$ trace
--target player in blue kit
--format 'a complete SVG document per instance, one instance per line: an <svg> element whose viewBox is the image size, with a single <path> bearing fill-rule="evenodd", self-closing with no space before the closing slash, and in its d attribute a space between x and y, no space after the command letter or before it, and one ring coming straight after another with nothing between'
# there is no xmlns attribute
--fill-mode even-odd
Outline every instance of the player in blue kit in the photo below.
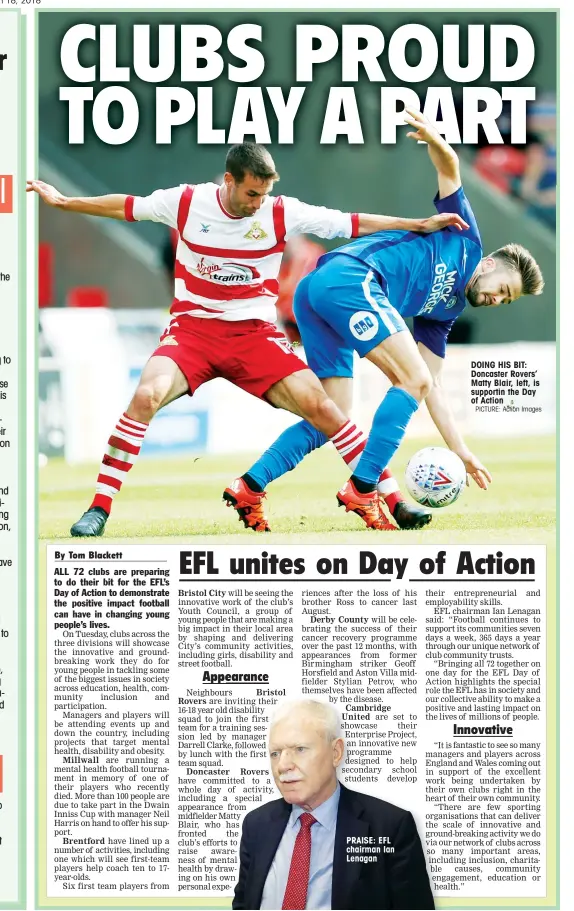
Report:
<svg viewBox="0 0 574 911"><path fill-rule="evenodd" d="M354 240L320 257L316 270L304 278L297 288L294 309L310 367L322 381L327 393L347 414L352 400L353 351L377 365L393 384L375 414L370 434L350 479L337 494L339 504L360 515L368 527L378 527L385 481L380 482L381 473L397 450L410 419L423 399L447 446L461 457L472 479L485 490L492 478L487 470L468 448L459 432L440 381L449 330L468 302L472 307L495 307L510 303L527 294L540 295L544 284L540 268L527 249L512 243L484 257L477 223L461 184L458 156L422 113L407 108L405 119L414 129L406 135L427 144L429 155L438 175L437 211L458 213L469 227L465 232L449 227L427 236L405 231L384 231ZM261 503L266 484L295 467L307 454L327 441L324 436L304 421L287 429L248 472L230 486L224 495L232 492L241 518L242 500ZM430 518L420 512L413 522L399 523L404 527L422 527ZM413 335L409 332L403 317L413 317Z"/></svg>

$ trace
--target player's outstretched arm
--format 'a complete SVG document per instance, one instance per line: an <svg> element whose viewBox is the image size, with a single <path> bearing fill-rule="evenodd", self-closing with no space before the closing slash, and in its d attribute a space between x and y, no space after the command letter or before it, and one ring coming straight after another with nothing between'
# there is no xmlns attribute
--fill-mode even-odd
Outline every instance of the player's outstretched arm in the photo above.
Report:
<svg viewBox="0 0 574 911"><path fill-rule="evenodd" d="M385 230L401 230L422 233L433 233L453 225L459 232L468 229L469 225L461 216L455 213L440 213L427 218L418 219L381 215L359 213L358 218L358 237Z"/></svg>
<svg viewBox="0 0 574 911"><path fill-rule="evenodd" d="M421 112L410 108L405 108L405 122L415 129L411 132L407 133L407 137L427 143L430 158L437 171L440 198L444 198L450 195L460 188L461 184L459 161L457 154L441 135L436 128Z"/></svg>
<svg viewBox="0 0 574 911"><path fill-rule="evenodd" d="M320 238L354 237L367 235L382 231L400 230L424 233L432 233L451 226L462 231L468 229L469 225L459 213L443 212L435 214L427 218L408 218L388 215L359 213L346 213L320 206L310 205L294 198L284 197L285 218L288 236L299 234L314 234ZM182 190L177 190L177 198L172 201L172 210L177 213L177 205Z"/></svg>
<svg viewBox="0 0 574 911"><path fill-rule="evenodd" d="M54 187L42 181L34 180L27 182L26 191L36 193L49 206L67 211L88 215L101 216L125 221L125 203L127 196L123 194L112 194L96 197L67 197L62 194Z"/></svg>
<svg viewBox="0 0 574 911"><path fill-rule="evenodd" d="M476 483L481 488L486 490L492 478L489 472L470 450L464 441L459 431L446 394L441 384L441 375L444 359L434 354L423 344L419 341L418 348L433 377L433 386L425 401L432 419L448 447L460 457L465 465L467 473Z"/></svg>

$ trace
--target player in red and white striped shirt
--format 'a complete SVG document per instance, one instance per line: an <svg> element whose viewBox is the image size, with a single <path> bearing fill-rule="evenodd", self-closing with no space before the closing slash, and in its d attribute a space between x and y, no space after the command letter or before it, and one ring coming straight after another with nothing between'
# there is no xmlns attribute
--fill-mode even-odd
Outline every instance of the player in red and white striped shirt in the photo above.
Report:
<svg viewBox="0 0 574 911"><path fill-rule="evenodd" d="M142 373L135 395L112 433L99 471L95 496L88 511L71 527L71 535L88 537L102 535L115 496L138 455L149 423L160 408L215 377L222 376L254 395L298 415L335 442L357 429L325 392L319 380L297 356L274 324L281 255L289 236L311 233L323 238L352 237L392 229L432 232L453 223L459 216L437 215L422 220L349 213L305 204L294 198L269 195L278 176L271 156L264 147L245 142L228 150L223 184L185 185L155 192L146 198L119 194L88 198L67 198L42 181L30 181L27 190L36 192L50 206L73 212L130 221L150 220L164 223L178 232L175 268L175 291L170 323ZM246 525L262 531L269 530L260 504L264 496L250 490L244 485L227 497ZM393 528L380 511L364 518L370 528Z"/></svg>

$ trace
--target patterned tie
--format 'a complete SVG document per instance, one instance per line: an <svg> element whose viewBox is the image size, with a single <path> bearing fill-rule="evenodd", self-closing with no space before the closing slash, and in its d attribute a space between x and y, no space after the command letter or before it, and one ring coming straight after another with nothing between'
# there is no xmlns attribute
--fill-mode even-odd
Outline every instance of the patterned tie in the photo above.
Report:
<svg viewBox="0 0 574 911"><path fill-rule="evenodd" d="M290 911L300 911L306 907L311 851L311 826L317 821L310 813L304 813L299 817L300 828L295 841L286 889L281 909L290 909Z"/></svg>

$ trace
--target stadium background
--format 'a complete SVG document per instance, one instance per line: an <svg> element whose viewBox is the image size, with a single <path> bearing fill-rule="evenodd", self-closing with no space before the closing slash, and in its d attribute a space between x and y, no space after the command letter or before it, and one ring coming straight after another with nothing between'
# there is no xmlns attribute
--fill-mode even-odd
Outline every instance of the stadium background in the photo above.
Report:
<svg viewBox="0 0 574 911"><path fill-rule="evenodd" d="M49 459L41 474L41 533L48 538L61 537L89 502L103 446L164 323L170 303L170 290L161 257L168 229L152 224L133 225L64 215L40 205L40 452ZM471 489L456 505L438 515L423 537L438 535L442 541L478 541L500 528L516 540L546 543L552 539L554 515L554 350L556 306L555 237L551 229L530 215L521 197L515 159L495 158L484 148L460 148L464 183L480 225L485 252L514 240L528 247L540 263L547 281L544 295L495 312L468 312L457 324L457 336L449 354L446 381L457 417L477 454L491 470L496 481L488 495ZM141 457L116 502L107 535L114 538L208 535L249 537L217 503L222 489L291 420L218 379L160 413L152 425ZM61 36L75 22L118 24L118 65L131 63L131 26L136 23L207 23L224 33L247 19L241 11L187 14L40 12L39 73L39 176L72 196L122 192L145 195L157 187L215 179L223 170L225 146L195 146L195 122L175 129L172 146L154 146L154 86L132 79L129 86L138 99L141 117L137 136L124 146L107 146L96 137L87 116L85 144L68 145L67 105L58 100L59 86L68 84L60 63ZM437 180L425 150L402 137L395 147L379 145L378 85L363 78L355 85L366 144L319 146L320 129L329 86L340 84L340 56L318 67L298 113L294 146L275 145L271 115L272 150L281 178L277 192L345 210L372 211L415 216L430 214ZM272 525L288 540L331 532L333 540L358 539L362 529L334 509L334 494L346 471L326 448L272 487ZM294 85L294 36L296 23L319 21L340 33L342 23L376 24L387 37L399 26L416 20L439 34L443 23L491 24L508 22L508 13L272 13L251 13L247 20L263 25L266 70L258 85ZM536 404L543 404L542 414L476 412L470 405L470 361L496 358L524 360L542 376ZM515 11L511 21L528 29L536 41L536 63L523 84L533 85L550 108L556 91L556 13ZM379 375L363 363L358 374L355 417L366 428L385 386ZM440 442L423 408L392 466L400 477L409 454L422 445ZM228 124L236 86L221 77L215 84L215 126ZM97 62L97 53L87 42L81 54L85 66ZM440 64L430 84L446 85ZM397 84L383 57L387 85ZM488 47L485 72L478 85L488 81ZM423 94L427 84L410 86Z"/></svg>

